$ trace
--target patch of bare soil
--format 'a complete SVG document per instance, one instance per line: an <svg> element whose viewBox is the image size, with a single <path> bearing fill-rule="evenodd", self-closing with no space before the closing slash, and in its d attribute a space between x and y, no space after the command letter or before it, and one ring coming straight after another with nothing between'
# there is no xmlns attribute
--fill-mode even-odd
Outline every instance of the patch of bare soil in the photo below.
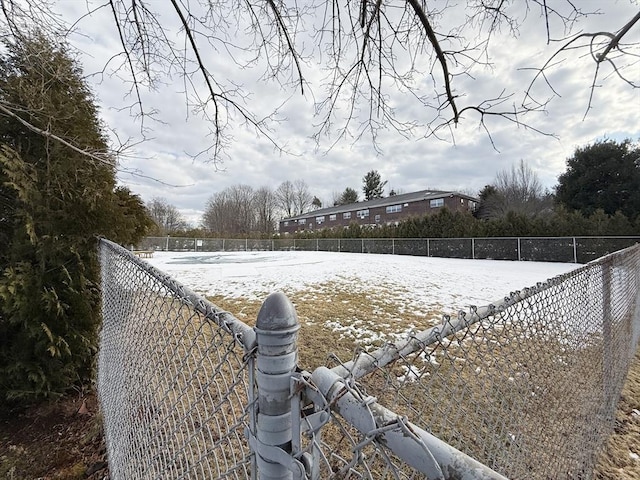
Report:
<svg viewBox="0 0 640 480"><path fill-rule="evenodd" d="M80 398L76 395L67 396L57 401L27 407L19 406L10 408L6 407L0 412L0 478L8 480L75 480L80 479L103 480L108 478L108 474L101 418L98 413L96 398L92 393Z"/></svg>

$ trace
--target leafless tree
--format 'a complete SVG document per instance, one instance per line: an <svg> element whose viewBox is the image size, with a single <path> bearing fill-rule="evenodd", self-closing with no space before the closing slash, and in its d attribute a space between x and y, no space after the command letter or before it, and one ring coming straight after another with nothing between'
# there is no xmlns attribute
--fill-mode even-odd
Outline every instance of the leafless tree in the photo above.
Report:
<svg viewBox="0 0 640 480"><path fill-rule="evenodd" d="M303 179L299 179L294 181L293 185L294 189L294 198L295 214L298 215L307 212L311 208L313 200L313 196L310 192L307 184Z"/></svg>
<svg viewBox="0 0 640 480"><path fill-rule="evenodd" d="M271 128L279 115L253 111L249 98L250 94L233 75L224 76L210 58L223 56L244 72L250 67L259 67L262 79L274 79L287 89L298 89L303 95L312 84L327 87L325 92L314 92L318 142L327 134L331 143L370 136L375 143L380 129L395 129L399 134L441 137L455 125L472 118L490 133L486 120L491 117L536 129L527 119L530 112L544 111L555 92L548 73L563 64L563 55L593 63L592 95L598 86L617 78L633 89L639 87L637 63L640 44L628 34L640 22L640 13L621 20L617 31L582 31L582 21L589 16L606 14L610 3L604 1L598 11L591 12L574 0L524 0L518 3L502 0L430 1L408 0L397 2L358 0L327 0L287 3L279 1L233 0L226 2L204 0L157 2L146 0L107 0L96 3L88 0L86 17L107 10L121 47L120 53L109 60L103 73L115 74L128 82L132 110L141 120L142 130L146 132L145 120L158 114L153 105L145 105L143 92L180 77L189 109L201 115L210 125L211 144L203 153L218 161L233 138L230 133L237 124L244 124L282 149ZM478 71L491 66L501 47L489 48L496 35L505 32L517 37L525 21L537 19L546 30L546 42L560 42L557 52L543 65L537 66L530 86L521 92L498 86L492 98L474 98L472 83ZM83 27L86 18L76 19L71 28L63 22L52 4L40 0L0 1L0 33L16 41L31 28L64 34ZM400 91L412 98L420 114L402 118L389 100ZM17 114L21 107L0 102L2 114ZM535 87L540 83L549 87L551 94L540 97ZM311 72L326 71L326 77L318 81Z"/></svg>
<svg viewBox="0 0 640 480"><path fill-rule="evenodd" d="M257 218L254 199L255 193L251 186L245 185L235 185L213 195L208 201L206 205L202 220L203 227L211 232L223 234L246 234L255 231Z"/></svg>
<svg viewBox="0 0 640 480"><path fill-rule="evenodd" d="M256 229L261 233L269 234L274 232L276 223L277 223L276 206L276 194L268 187L264 186L255 191L254 196L254 202L253 202L256 214Z"/></svg>
<svg viewBox="0 0 640 480"><path fill-rule="evenodd" d="M481 203L482 215L486 218L492 218L504 216L509 211L523 214L529 216L533 216L544 212L552 208L552 202L548 193L546 193L537 174L522 158L517 165L512 165L510 169L501 170L497 173L493 186L485 187L485 195Z"/></svg>
<svg viewBox="0 0 640 480"><path fill-rule="evenodd" d="M157 197L154 197L147 205L147 209L151 218L157 226L157 234L162 235L172 234L178 232L186 230L188 227L188 223L176 207L168 203L166 199Z"/></svg>
<svg viewBox="0 0 640 480"><path fill-rule="evenodd" d="M282 211L284 216L289 217L293 216L296 210L295 195L295 189L294 185L291 181L287 180L282 183L277 189L275 193L276 197L276 201L278 206Z"/></svg>
<svg viewBox="0 0 640 480"><path fill-rule="evenodd" d="M231 231L231 217L233 214L226 191L222 191L214 194L207 200L201 222L203 228L210 232L221 233L225 233Z"/></svg>

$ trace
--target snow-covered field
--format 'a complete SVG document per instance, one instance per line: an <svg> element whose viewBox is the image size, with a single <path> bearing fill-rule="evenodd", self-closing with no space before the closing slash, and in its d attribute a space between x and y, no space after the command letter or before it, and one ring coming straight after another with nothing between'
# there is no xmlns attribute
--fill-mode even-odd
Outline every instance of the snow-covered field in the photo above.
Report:
<svg viewBox="0 0 640 480"><path fill-rule="evenodd" d="M372 254L287 251L283 252L156 252L149 262L193 290L203 295L218 295L262 300L269 293L280 290L289 293L308 290L328 284L338 284L372 294L381 289L386 293L394 294L410 308L425 310L439 309L444 312L453 312L471 305L483 306L499 300L514 290L519 290L576 268L576 264L453 259Z"/></svg>

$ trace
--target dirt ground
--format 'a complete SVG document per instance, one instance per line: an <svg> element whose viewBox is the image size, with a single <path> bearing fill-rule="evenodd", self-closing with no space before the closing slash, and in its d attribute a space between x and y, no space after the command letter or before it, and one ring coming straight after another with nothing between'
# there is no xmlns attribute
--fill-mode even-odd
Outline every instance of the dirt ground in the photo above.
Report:
<svg viewBox="0 0 640 480"><path fill-rule="evenodd" d="M101 421L95 395L90 393L81 398L77 395L71 395L52 403L0 411L0 479L13 480L75 480L79 479L104 480L109 479ZM601 456L595 475L596 480L625 480L640 479L640 350L632 365L619 402L614 432Z"/></svg>
<svg viewBox="0 0 640 480"><path fill-rule="evenodd" d="M108 477L104 439L102 432L102 424L94 394L89 394L80 399L78 395L71 395L54 402L23 408L6 409L0 412L0 479L7 480L75 480L80 479L101 480Z"/></svg>

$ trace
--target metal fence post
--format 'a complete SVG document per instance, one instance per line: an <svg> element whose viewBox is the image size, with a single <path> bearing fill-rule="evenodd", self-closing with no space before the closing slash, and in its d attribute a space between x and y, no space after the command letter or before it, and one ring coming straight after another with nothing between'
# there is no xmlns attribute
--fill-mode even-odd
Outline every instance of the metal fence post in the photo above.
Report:
<svg viewBox="0 0 640 480"><path fill-rule="evenodd" d="M574 263L577 263L577 250L576 239L577 238L573 237L573 253Z"/></svg>
<svg viewBox="0 0 640 480"><path fill-rule="evenodd" d="M615 401L612 397L613 353L612 350L612 320L613 314L611 300L611 275L612 271L611 258L602 264L602 292L603 310L602 314L603 328L603 359L602 363L603 387L603 394L604 404L608 407L610 402Z"/></svg>
<svg viewBox="0 0 640 480"><path fill-rule="evenodd" d="M257 432L255 438L251 438L250 442L256 454L258 476L259 480L280 479L293 479L293 470L304 475L304 467L290 456L292 435L292 427L290 393L290 380L297 367L297 333L299 325L294 306L283 293L277 292L268 296L259 311L255 329L258 347L256 361L257 369L256 374L258 394Z"/></svg>

